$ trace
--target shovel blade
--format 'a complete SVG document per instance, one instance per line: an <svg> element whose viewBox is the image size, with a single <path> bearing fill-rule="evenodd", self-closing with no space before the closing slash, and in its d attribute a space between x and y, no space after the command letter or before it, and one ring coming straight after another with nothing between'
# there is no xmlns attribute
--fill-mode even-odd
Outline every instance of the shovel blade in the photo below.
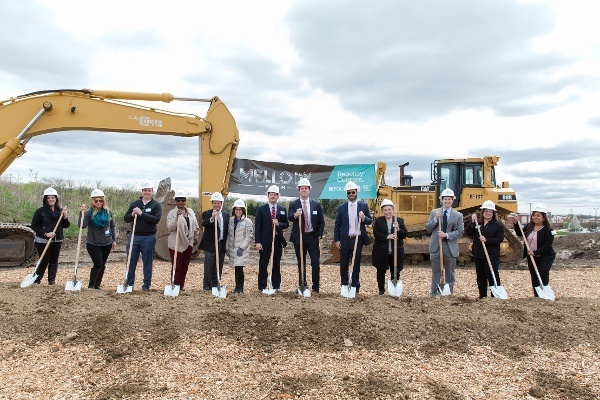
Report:
<svg viewBox="0 0 600 400"><path fill-rule="evenodd" d="M78 281L67 281L65 288L65 291L80 291L82 286L82 281L80 280L76 280Z"/></svg>
<svg viewBox="0 0 600 400"><path fill-rule="evenodd" d="M342 296L346 298L355 298L356 294L356 287L353 287L349 285L343 285L342 284L340 293L341 295Z"/></svg>
<svg viewBox="0 0 600 400"><path fill-rule="evenodd" d="M306 287L307 288L301 289L303 288L299 287L297 289L297 294L301 295L304 297L311 297L311 293L310 289Z"/></svg>
<svg viewBox="0 0 600 400"><path fill-rule="evenodd" d="M504 287L502 286L491 286L490 289L494 297L502 299L508 299L508 296L506 291Z"/></svg>
<svg viewBox="0 0 600 400"><path fill-rule="evenodd" d="M555 300L555 296L553 291L550 286L539 286L534 288L539 297L548 300L553 301Z"/></svg>
<svg viewBox="0 0 600 400"><path fill-rule="evenodd" d="M388 280L388 293L392 296L396 297L400 297L402 294L403 289L403 285L401 280L397 280L395 284L393 280Z"/></svg>
<svg viewBox="0 0 600 400"><path fill-rule="evenodd" d="M278 290L274 289L269 285L270 286L262 290L262 293L270 296L276 293L277 291Z"/></svg>
<svg viewBox="0 0 600 400"><path fill-rule="evenodd" d="M227 295L226 286L222 285L224 286L216 287L212 287L212 295L220 298L225 298Z"/></svg>
<svg viewBox="0 0 600 400"><path fill-rule="evenodd" d="M448 284L444 284L442 289L439 284L437 287L437 289L441 296L447 296L451 295L451 293L450 288Z"/></svg>
<svg viewBox="0 0 600 400"><path fill-rule="evenodd" d="M32 274L28 274L22 282L20 286L21 288L25 288L29 287L34 284L36 279L37 279L38 275L34 273L30 273Z"/></svg>
<svg viewBox="0 0 600 400"><path fill-rule="evenodd" d="M167 285L166 287L165 285L164 294L166 296L176 297L179 295L180 291L180 285Z"/></svg>
<svg viewBox="0 0 600 400"><path fill-rule="evenodd" d="M131 293L132 293L133 289L133 286L126 285L122 284L123 285L118 285L116 293L120 294Z"/></svg>

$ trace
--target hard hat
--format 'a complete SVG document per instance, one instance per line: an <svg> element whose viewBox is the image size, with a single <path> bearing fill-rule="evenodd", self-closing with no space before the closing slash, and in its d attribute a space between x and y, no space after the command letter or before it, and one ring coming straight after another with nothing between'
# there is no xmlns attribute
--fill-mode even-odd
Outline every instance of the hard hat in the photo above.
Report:
<svg viewBox="0 0 600 400"><path fill-rule="evenodd" d="M487 209L491 210L496 211L495 205L493 201L489 200L487 200L482 204L481 209Z"/></svg>
<svg viewBox="0 0 600 400"><path fill-rule="evenodd" d="M233 204L233 208L246 208L245 202L241 199L237 199Z"/></svg>
<svg viewBox="0 0 600 400"><path fill-rule="evenodd" d="M452 197L453 199L457 199L456 198L453 191L449 188L447 188L443 190L440 196L439 195L440 200L444 197Z"/></svg>
<svg viewBox="0 0 600 400"><path fill-rule="evenodd" d="M222 194L219 192L214 192L211 196L210 201L218 201L223 202L224 200Z"/></svg>
<svg viewBox="0 0 600 400"><path fill-rule="evenodd" d="M153 185L152 181L148 180L144 180L141 185L141 189L145 189L149 188L152 189L154 188Z"/></svg>
<svg viewBox="0 0 600 400"><path fill-rule="evenodd" d="M345 191L352 190L357 190L357 193L359 189L357 185L352 181L348 181L345 186L344 189Z"/></svg>
<svg viewBox="0 0 600 400"><path fill-rule="evenodd" d="M186 191L182 189L176 189L174 193L174 198L186 198L188 197Z"/></svg>
<svg viewBox="0 0 600 400"><path fill-rule="evenodd" d="M48 187L48 188L44 190L43 195L44 196L52 195L58 197L58 193L57 192L54 188L50 187Z"/></svg>
<svg viewBox="0 0 600 400"><path fill-rule="evenodd" d="M279 187L275 185L270 185L267 190L267 194L269 193L273 193L280 194Z"/></svg>
<svg viewBox="0 0 600 400"><path fill-rule="evenodd" d="M538 212L547 213L546 207L542 204L538 203L535 203L532 205L531 212Z"/></svg>
<svg viewBox="0 0 600 400"><path fill-rule="evenodd" d="M105 197L105 196L104 192L100 189L94 189L91 193L90 197L92 198L99 197Z"/></svg>
<svg viewBox="0 0 600 400"><path fill-rule="evenodd" d="M384 199L381 203L380 207L383 208L385 206L390 206L394 207L394 205L392 201L388 199Z"/></svg>
<svg viewBox="0 0 600 400"><path fill-rule="evenodd" d="M306 178L301 178L298 183L297 186L297 187L306 186L310 188L312 187L309 180Z"/></svg>

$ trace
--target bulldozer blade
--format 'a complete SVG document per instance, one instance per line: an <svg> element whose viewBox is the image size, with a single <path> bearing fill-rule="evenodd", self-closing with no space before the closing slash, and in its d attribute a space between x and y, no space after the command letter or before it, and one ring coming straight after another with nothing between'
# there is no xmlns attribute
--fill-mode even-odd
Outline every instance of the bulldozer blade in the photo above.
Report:
<svg viewBox="0 0 600 400"><path fill-rule="evenodd" d="M212 295L220 298L224 298L227 296L227 292L226 287L225 285L221 286L218 286L212 287Z"/></svg>
<svg viewBox="0 0 600 400"><path fill-rule="evenodd" d="M301 287L298 287L297 290L297 294L298 294L304 297L311 297L311 292L309 288L307 287L306 286L303 290Z"/></svg>
<svg viewBox="0 0 600 400"><path fill-rule="evenodd" d="M166 285L164 291L164 295L167 296L176 297L179 295L180 291L180 285Z"/></svg>
<svg viewBox="0 0 600 400"><path fill-rule="evenodd" d="M28 274L22 282L20 286L21 288L25 288L29 287L34 284L38 276L36 273L30 273L32 274Z"/></svg>
<svg viewBox="0 0 600 400"><path fill-rule="evenodd" d="M65 288L65 291L80 291L82 287L82 281L80 280L74 280L70 281L67 281Z"/></svg>
<svg viewBox="0 0 600 400"><path fill-rule="evenodd" d="M353 287L349 285L343 285L342 284L340 293L342 297L349 298L355 298L356 294L356 287Z"/></svg>
<svg viewBox="0 0 600 400"><path fill-rule="evenodd" d="M121 294L132 293L133 289L133 286L126 285L124 284L120 284L122 285L118 285L116 293L119 294Z"/></svg>
<svg viewBox="0 0 600 400"><path fill-rule="evenodd" d="M502 286L491 286L490 289L494 297L502 299L508 299L508 296L506 291L504 287Z"/></svg>
<svg viewBox="0 0 600 400"><path fill-rule="evenodd" d="M401 280L397 280L394 284L394 280L388 280L388 293L392 296L396 297L400 297L402 294L403 289L403 285Z"/></svg>

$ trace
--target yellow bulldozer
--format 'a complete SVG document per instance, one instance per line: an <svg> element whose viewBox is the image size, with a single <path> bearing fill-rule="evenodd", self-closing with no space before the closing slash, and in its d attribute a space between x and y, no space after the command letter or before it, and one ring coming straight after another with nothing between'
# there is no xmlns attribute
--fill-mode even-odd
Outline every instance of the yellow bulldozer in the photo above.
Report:
<svg viewBox="0 0 600 400"><path fill-rule="evenodd" d="M439 193L446 188L452 189L457 197L452 207L464 215L465 224L469 223L471 215L479 210L484 201L490 200L495 203L500 219L504 220L508 214L517 212L517 200L515 191L511 189L508 182L496 183L495 168L500 158L496 156L487 156L480 158L450 159L436 160L431 165L431 183L420 185L412 185L412 176L404 174L407 163L400 165L400 186L388 186L385 181L386 163L378 163L376 172L377 198L368 200L369 208L375 218L382 215L380 205L384 199L390 199L398 208L399 217L403 217L409 233L405 241L405 260L410 263L418 263L429 259L428 247L430 234L425 230L425 224L432 210L440 207ZM522 242L505 226L505 239L501 246L501 262L513 264L520 260L522 252ZM460 257L458 262L464 262L471 259L471 239L464 236L459 240ZM330 249L331 257L327 262L339 262L339 253L334 244ZM365 252L371 252L368 247Z"/></svg>

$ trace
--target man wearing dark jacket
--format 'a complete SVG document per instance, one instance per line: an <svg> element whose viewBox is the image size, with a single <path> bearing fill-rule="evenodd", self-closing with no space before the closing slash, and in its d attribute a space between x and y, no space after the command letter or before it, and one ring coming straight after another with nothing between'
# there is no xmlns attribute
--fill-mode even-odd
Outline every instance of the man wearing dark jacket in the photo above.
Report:
<svg viewBox="0 0 600 400"><path fill-rule="evenodd" d="M216 257L219 256L219 276L222 275L228 232L229 215L222 207L224 202L224 198L220 192L214 192L211 196L211 203L213 208L202 213L202 220L203 234L199 245L199 249L203 250L205 255L204 262L204 267L203 290L209 291L214 287L218 286L216 263L217 261ZM217 229L217 235L218 245L215 241L215 226Z"/></svg>
<svg viewBox="0 0 600 400"><path fill-rule="evenodd" d="M153 190L153 184L149 181L145 181L142 186L142 197L130 204L129 208L124 217L124 222L131 223L136 219L134 233L134 240L131 248L129 235L126 244L127 254L131 251L131 258L128 266L127 283L128 286L134 286L135 272L140 253L142 257L144 278L142 290L149 290L151 285L153 261L156 242L156 235L157 227L162 215L162 207L160 203L152 198Z"/></svg>

